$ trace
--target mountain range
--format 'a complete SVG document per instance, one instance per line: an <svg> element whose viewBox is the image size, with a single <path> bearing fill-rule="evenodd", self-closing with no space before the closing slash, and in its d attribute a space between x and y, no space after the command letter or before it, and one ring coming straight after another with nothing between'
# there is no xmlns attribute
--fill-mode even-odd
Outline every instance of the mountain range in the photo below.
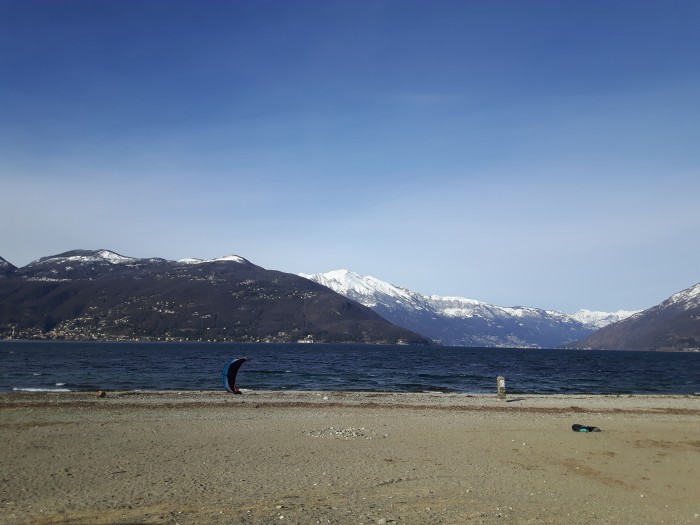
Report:
<svg viewBox="0 0 700 525"><path fill-rule="evenodd" d="M417 332L445 345L456 346L543 348L556 348L588 336L601 327L621 320L636 312L620 311L613 313L582 310L571 316L560 312L529 307L503 307L461 297L426 296L399 286L393 285L371 276L363 276L345 269L311 275L302 275L372 309L390 322Z"/></svg>
<svg viewBox="0 0 700 525"><path fill-rule="evenodd" d="M700 282L673 295L658 305L633 315L624 321L604 327L587 338L568 346L575 348L584 348L618 350L636 349L641 350L700 350Z"/></svg>
<svg viewBox="0 0 700 525"><path fill-rule="evenodd" d="M159 258L142 259L123 256L109 250L76 250L38 259L20 269L0 258L0 337L70 339L190 341L285 342L301 341L430 344L429 339L391 324L373 311L318 284L293 274L267 270L237 256L208 260L190 259L171 261Z"/></svg>
<svg viewBox="0 0 700 525"><path fill-rule="evenodd" d="M530 307L503 307L461 297L426 296L372 277L343 270L313 275L296 275L262 268L237 255L208 260L125 257L110 250L76 250L39 259L19 269L0 256L0 338L26 338L170 341L279 342L341 342L427 344L435 343L459 346L696 350L700 349L700 283L678 293L658 305L641 312L620 311L612 313L581 310L573 315Z"/></svg>

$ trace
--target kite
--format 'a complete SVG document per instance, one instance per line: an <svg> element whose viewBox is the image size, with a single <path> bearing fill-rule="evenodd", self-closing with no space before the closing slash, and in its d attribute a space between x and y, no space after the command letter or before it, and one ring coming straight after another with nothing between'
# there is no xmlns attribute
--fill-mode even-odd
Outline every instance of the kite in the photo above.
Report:
<svg viewBox="0 0 700 525"><path fill-rule="evenodd" d="M227 363L223 369L221 375L223 385L228 392L235 394L241 394L241 391L237 387L235 383L236 376L240 368L247 359L248 358L236 358Z"/></svg>

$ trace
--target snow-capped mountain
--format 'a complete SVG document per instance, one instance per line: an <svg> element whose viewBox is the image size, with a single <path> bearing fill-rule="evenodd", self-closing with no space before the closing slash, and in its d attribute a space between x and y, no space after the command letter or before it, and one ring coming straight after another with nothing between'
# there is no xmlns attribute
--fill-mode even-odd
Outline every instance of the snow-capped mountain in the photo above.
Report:
<svg viewBox="0 0 700 525"><path fill-rule="evenodd" d="M470 299L459 297L426 296L385 282L370 276L363 276L348 270L338 270L314 275L300 274L372 309L391 322L427 336L446 345L461 346L538 347L558 347L591 334L606 317L613 319L613 314L592 313L586 322L560 312L527 307L501 307Z"/></svg>
<svg viewBox="0 0 700 525"><path fill-rule="evenodd" d="M426 338L390 323L373 311L326 288L296 275L262 268L235 254L209 260L195 259L172 261L161 258L141 258L127 257L109 250L75 250L39 259L21 268L0 264L0 337L74 339L167 341L286 342L341 342L430 344Z"/></svg>
<svg viewBox="0 0 700 525"><path fill-rule="evenodd" d="M123 264L133 262L139 260L136 258L123 256L110 250L103 250L75 250L52 256L43 257L36 261L29 263L28 267L34 267L49 263L53 264L60 263L70 264L72 262L76 262L81 264L96 263Z"/></svg>
<svg viewBox="0 0 700 525"><path fill-rule="evenodd" d="M58 280L62 281L87 278L95 278L105 273L111 273L127 271L131 269L144 268L188 267L198 265L221 262L232 262L244 265L252 264L245 259L236 255L231 255L209 260L199 259L185 259L174 261L156 257L146 258L137 258L122 255L110 250L102 249L100 250L74 250L55 255L44 257L30 263L21 269L26 279L52 281Z"/></svg>
<svg viewBox="0 0 700 525"><path fill-rule="evenodd" d="M571 315L572 317L590 328L599 329L614 323L625 319L639 312L636 311L619 310L615 312L592 311L587 309L582 309Z"/></svg>
<svg viewBox="0 0 700 525"><path fill-rule="evenodd" d="M688 310L695 309L700 307L700 283L699 283L675 294L655 308L663 309L676 308L687 311Z"/></svg>
<svg viewBox="0 0 700 525"><path fill-rule="evenodd" d="M581 348L635 350L663 349L684 350L700 350L700 283L699 283L673 295L658 305L633 315L626 319L603 328L582 341L577 342L569 346Z"/></svg>
<svg viewBox="0 0 700 525"><path fill-rule="evenodd" d="M250 262L240 256L234 255L227 255L229 256L218 257L220 258L209 259L187 258L178 260L177 262L185 264L202 264L214 262L234 262L244 264Z"/></svg>
<svg viewBox="0 0 700 525"><path fill-rule="evenodd" d="M111 250L102 249L100 250L75 250L52 256L43 257L36 261L29 263L25 268L35 268L44 265L68 264L75 263L80 265L91 264L133 264L139 262L175 262L185 264L202 264L216 262L236 262L245 264L250 262L245 259L236 255L229 255L213 259L208 259L188 258L175 261L170 261L160 258L138 258L121 255ZM2 262L8 263L0 258L0 266L2 266Z"/></svg>

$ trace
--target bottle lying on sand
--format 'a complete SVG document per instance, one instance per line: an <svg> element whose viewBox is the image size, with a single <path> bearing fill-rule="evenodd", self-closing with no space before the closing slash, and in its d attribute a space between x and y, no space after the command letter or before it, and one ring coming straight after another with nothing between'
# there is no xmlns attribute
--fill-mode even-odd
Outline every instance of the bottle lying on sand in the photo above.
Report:
<svg viewBox="0 0 700 525"><path fill-rule="evenodd" d="M597 427L591 426L586 426L578 424L574 424L571 429L575 432L598 432L602 431Z"/></svg>

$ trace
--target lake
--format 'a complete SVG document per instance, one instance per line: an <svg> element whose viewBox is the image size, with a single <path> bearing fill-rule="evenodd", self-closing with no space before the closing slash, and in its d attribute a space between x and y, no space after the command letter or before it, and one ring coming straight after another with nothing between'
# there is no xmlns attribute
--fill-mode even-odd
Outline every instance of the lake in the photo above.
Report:
<svg viewBox="0 0 700 525"><path fill-rule="evenodd" d="M555 394L692 394L700 391L700 353L635 352L403 346L398 345L314 344L255 344L14 341L0 341L0 391L169 390L222 390L220 375L225 364L233 357L248 357L239 373L237 383L241 389L417 392L494 393L497 375L505 376L508 393Z"/></svg>

